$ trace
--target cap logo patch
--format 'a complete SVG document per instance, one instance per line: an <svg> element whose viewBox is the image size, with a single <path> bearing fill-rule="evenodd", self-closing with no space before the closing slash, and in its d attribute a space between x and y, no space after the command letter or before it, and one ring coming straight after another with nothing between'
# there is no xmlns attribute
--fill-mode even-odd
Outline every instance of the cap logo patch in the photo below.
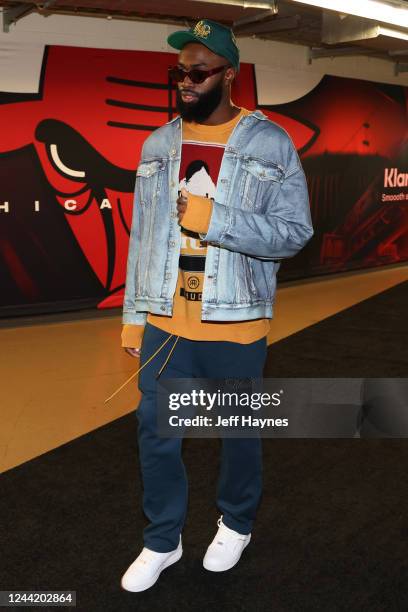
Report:
<svg viewBox="0 0 408 612"><path fill-rule="evenodd" d="M211 27L202 20L196 24L196 25L193 32L197 36L206 39L209 35L211 32Z"/></svg>

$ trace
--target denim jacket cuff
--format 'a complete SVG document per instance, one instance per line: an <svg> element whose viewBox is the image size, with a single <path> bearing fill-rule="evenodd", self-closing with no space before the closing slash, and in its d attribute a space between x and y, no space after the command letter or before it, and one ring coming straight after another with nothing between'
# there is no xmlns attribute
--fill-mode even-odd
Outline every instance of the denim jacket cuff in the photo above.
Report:
<svg viewBox="0 0 408 612"><path fill-rule="evenodd" d="M122 318L122 322L124 325L128 324L135 325L143 325L143 327L146 323L147 317L147 312L137 312L133 313L129 312L123 312Z"/></svg>

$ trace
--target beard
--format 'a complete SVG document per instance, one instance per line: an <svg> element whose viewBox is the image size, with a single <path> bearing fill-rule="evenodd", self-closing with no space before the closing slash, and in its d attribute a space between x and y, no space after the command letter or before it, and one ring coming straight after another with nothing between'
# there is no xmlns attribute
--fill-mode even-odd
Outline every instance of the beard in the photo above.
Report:
<svg viewBox="0 0 408 612"><path fill-rule="evenodd" d="M219 105L222 99L223 91L223 83L221 79L212 89L207 92L202 94L198 94L197 100L187 103L182 100L180 88L176 90L176 107L178 112L182 119L188 122L193 122L201 123L207 119Z"/></svg>

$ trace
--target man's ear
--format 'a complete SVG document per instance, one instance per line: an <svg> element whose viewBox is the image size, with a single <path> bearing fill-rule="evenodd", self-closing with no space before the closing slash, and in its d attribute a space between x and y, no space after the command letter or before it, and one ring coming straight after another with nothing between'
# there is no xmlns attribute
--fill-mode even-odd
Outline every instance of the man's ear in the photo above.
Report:
<svg viewBox="0 0 408 612"><path fill-rule="evenodd" d="M231 66L230 66L226 69L225 73L225 77L228 82L228 83L232 83L235 78L236 74L236 73L235 69Z"/></svg>

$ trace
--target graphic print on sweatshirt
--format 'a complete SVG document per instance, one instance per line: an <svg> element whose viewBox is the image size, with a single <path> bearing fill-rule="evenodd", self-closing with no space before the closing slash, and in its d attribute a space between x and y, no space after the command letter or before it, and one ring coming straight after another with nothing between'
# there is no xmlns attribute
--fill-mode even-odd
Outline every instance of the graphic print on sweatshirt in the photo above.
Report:
<svg viewBox="0 0 408 612"><path fill-rule="evenodd" d="M192 194L209 198L214 198L219 171L224 151L225 145L216 143L192 141L183 141L180 171L179 193L183 187ZM181 233L181 246L179 264L181 273L180 296L189 301L201 301L202 295L207 243L199 238L199 234L182 228Z"/></svg>

